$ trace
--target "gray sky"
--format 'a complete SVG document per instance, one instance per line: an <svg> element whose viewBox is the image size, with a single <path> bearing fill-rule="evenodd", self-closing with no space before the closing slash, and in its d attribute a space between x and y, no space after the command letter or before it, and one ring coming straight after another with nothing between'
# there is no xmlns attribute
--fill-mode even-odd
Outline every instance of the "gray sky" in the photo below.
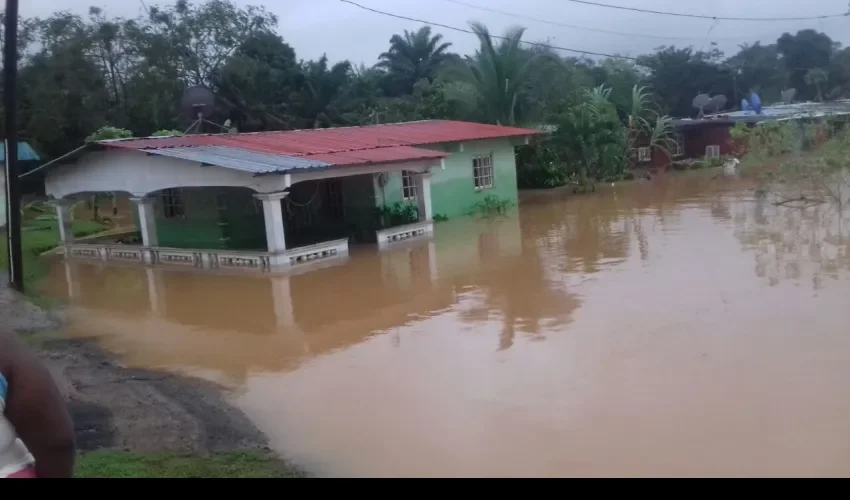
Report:
<svg viewBox="0 0 850 500"><path fill-rule="evenodd" d="M551 25L528 19L516 18L452 3L447 0L354 0L362 5L387 12L463 28L472 20L484 22L495 35L516 24L528 28L524 40L545 41L553 45L598 52L638 55L664 44L710 48L712 41L729 56L736 51L740 43L758 41L771 43L784 32L810 28L825 32L836 41L850 44L850 18L784 22L745 22L719 21L712 27L713 21L644 14L589 6L558 0L462 0L467 3L559 23L646 35L684 38L675 40L665 40L608 34ZM379 53L387 49L390 37L395 33L417 29L421 24L383 16L334 0L233 0L240 5L263 5L279 18L279 32L295 49L299 58L312 59L326 53L331 60L349 59L356 63L374 64ZM848 0L599 0L606 3L658 10L720 16L807 16L845 12L848 7ZM84 14L90 5L99 5L110 15L132 17L142 13L141 0L126 0L108 3L103 0L62 0L61 9ZM457 53L470 53L476 48L475 36L435 27L434 31L443 35ZM57 2L45 0L23 0L20 9L23 16L44 16L56 9ZM146 0L148 5L171 3Z"/></svg>

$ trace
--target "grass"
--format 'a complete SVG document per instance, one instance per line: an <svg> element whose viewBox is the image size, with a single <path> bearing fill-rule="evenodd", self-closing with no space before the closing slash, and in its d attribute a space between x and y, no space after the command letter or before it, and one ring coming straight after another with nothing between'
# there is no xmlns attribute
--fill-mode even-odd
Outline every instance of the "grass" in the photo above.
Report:
<svg viewBox="0 0 850 500"><path fill-rule="evenodd" d="M44 220L36 218L23 221L22 226L22 259L25 290L31 297L36 289L38 284L46 275L47 267L39 255L58 246L60 242L58 225L55 218ZM75 237L81 237L97 233L102 231L106 228L98 222L85 220L73 220L72 227ZM7 235L4 235L0 247L0 265L4 270L8 268L8 244Z"/></svg>
<svg viewBox="0 0 850 500"><path fill-rule="evenodd" d="M214 454L207 456L188 456L169 453L137 454L128 452L96 451L78 457L76 477L83 478L286 478L301 477L301 474L288 468L280 461L267 454L259 452L229 452Z"/></svg>

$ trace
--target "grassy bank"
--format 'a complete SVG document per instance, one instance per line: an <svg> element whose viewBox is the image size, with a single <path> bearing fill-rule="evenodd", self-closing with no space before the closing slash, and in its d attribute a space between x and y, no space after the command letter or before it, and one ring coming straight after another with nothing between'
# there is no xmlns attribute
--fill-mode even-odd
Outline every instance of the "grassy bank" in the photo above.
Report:
<svg viewBox="0 0 850 500"><path fill-rule="evenodd" d="M46 275L47 267L39 255L58 246L60 242L59 229L55 219L42 220L36 219L32 219L23 221L22 228L22 259L25 291L31 295L39 282ZM103 231L105 227L98 222L83 220L76 220L71 223L75 237L82 237ZM8 252L8 242L7 235L4 231L0 248L0 265L3 269L7 269L9 259Z"/></svg>
<svg viewBox="0 0 850 500"><path fill-rule="evenodd" d="M168 453L161 453L144 455L125 452L98 451L85 454L78 458L76 476L80 478L258 478L286 478L301 477L301 474L288 468L285 464L267 454L259 452L230 452L214 454L207 456L187 456Z"/></svg>

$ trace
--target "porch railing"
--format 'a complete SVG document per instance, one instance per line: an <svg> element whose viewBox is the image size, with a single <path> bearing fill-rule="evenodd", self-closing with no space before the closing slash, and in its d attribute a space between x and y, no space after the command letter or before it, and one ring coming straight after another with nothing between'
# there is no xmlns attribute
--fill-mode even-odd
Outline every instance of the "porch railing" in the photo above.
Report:
<svg viewBox="0 0 850 500"><path fill-rule="evenodd" d="M341 239L287 250L280 253L274 253L258 251L247 251L204 249L186 249L159 247L145 247L130 245L119 245L95 243L69 243L64 246L65 257L92 260L211 269L240 269L266 271L347 256L348 252L348 239Z"/></svg>
<svg viewBox="0 0 850 500"><path fill-rule="evenodd" d="M391 246L396 243L402 242L414 238L431 236L433 233L433 221L421 221L415 223L398 226L376 231L377 241L380 248Z"/></svg>

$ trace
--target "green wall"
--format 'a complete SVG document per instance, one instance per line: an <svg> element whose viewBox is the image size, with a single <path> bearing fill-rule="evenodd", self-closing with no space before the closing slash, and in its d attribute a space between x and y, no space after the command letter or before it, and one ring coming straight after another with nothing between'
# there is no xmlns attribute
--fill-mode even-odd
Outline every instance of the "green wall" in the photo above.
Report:
<svg viewBox="0 0 850 500"><path fill-rule="evenodd" d="M168 218L164 216L161 193L156 193L157 199L155 205L156 224L159 246L175 248L214 249L266 249L264 221L262 211L258 209L250 190L237 188L182 188L181 193L185 209L185 219ZM220 213L218 207L221 202L227 209ZM138 214L135 221L138 225Z"/></svg>
<svg viewBox="0 0 850 500"><path fill-rule="evenodd" d="M445 161L445 170L432 169L431 187L432 211L434 215L442 215L452 218L469 215L475 204L489 195L502 200L509 200L514 207L517 203L517 186L514 144L510 139L475 141L463 143L463 153L457 144L450 144L429 148L453 153ZM494 180L494 187L489 189L476 190L474 186L473 167L473 157L493 154ZM388 182L376 197L377 203L389 206L402 200L402 190L401 173L395 172L389 174Z"/></svg>

